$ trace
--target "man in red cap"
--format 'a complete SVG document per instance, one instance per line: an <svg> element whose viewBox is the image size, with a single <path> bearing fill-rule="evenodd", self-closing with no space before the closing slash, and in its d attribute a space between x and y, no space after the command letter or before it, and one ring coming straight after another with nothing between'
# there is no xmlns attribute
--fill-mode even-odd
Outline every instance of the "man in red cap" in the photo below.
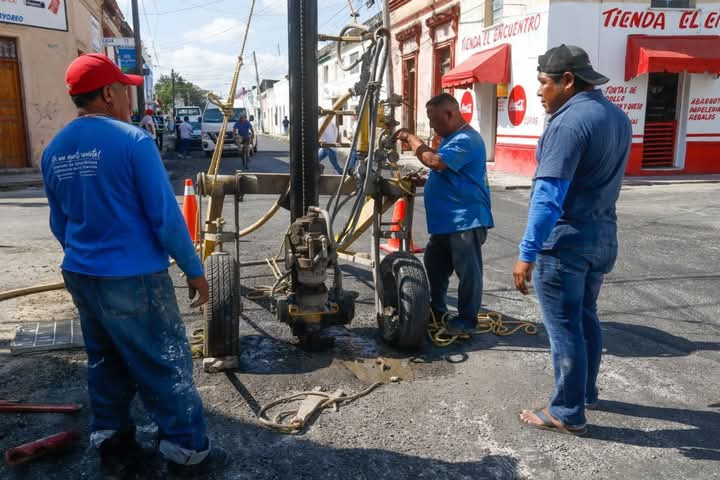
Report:
<svg viewBox="0 0 720 480"><path fill-rule="evenodd" d="M93 415L90 442L99 449L102 469L126 477L146 473L142 451L135 438L135 426L130 415L130 404L137 393L159 429L159 451L168 462L166 467L175 475L195 477L225 464L228 456L220 449L210 449L202 403L193 382L191 353L168 269L171 256L186 275L190 299L200 294L191 306L196 308L208 301L208 285L153 139L129 123L132 109L130 86L142 84L142 77L124 74L112 61L102 54L87 54L74 59L66 72L66 82L79 116L64 127L50 143L42 155L42 169L50 210L50 228L66 253L61 266L66 286L78 308L88 359L88 388Z"/></svg>

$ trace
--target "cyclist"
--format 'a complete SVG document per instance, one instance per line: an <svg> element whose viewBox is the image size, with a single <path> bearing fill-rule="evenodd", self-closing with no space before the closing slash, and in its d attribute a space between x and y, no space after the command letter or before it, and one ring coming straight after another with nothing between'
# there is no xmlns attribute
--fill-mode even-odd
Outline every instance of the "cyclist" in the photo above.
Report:
<svg viewBox="0 0 720 480"><path fill-rule="evenodd" d="M251 139L254 134L254 130L251 123L247 119L246 115L241 115L233 127L233 138L235 143L242 152L243 144L245 144L248 149L252 149Z"/></svg>

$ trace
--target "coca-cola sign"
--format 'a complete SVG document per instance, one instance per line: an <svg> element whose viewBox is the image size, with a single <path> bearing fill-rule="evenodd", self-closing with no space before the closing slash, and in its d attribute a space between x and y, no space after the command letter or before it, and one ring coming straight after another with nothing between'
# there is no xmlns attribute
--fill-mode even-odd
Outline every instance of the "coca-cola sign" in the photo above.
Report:
<svg viewBox="0 0 720 480"><path fill-rule="evenodd" d="M522 86L518 85L511 90L508 100L508 115L510 122L513 126L517 126L521 124L525 116L527 108L527 100L525 92Z"/></svg>
<svg viewBox="0 0 720 480"><path fill-rule="evenodd" d="M462 116L466 122L470 122L472 120L474 111L474 105L472 93L469 91L467 91L463 94L460 105L460 109Z"/></svg>

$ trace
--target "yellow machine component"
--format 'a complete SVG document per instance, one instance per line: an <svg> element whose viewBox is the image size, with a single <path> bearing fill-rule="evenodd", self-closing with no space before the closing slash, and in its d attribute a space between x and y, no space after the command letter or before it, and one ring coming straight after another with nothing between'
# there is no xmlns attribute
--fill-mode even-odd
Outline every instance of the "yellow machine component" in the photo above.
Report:
<svg viewBox="0 0 720 480"><path fill-rule="evenodd" d="M208 100L217 105L223 113L223 121L217 139L216 145L208 171L208 175L216 176L218 173L223 151L225 135L229 121L233 114L234 101L241 68L244 63L243 56L251 22L255 4L255 0L252 0L241 48L236 65L232 81L226 102L222 102L216 95L208 95ZM208 204L206 220L207 224L206 228L208 233L216 233L216 226L211 223L221 216L224 200L224 196L215 197L211 195ZM205 239L201 250L201 260L204 261L215 249L216 242L211 240Z"/></svg>
<svg viewBox="0 0 720 480"><path fill-rule="evenodd" d="M329 303L329 311L314 311L309 312L303 311L296 305L292 304L288 305L288 315L291 317L301 317L303 322L307 324L318 323L322 322L323 315L330 314L337 314L340 310L339 304L334 303Z"/></svg>
<svg viewBox="0 0 720 480"><path fill-rule="evenodd" d="M358 125L359 132L358 141L358 152L367 154L369 150L370 128L370 121L369 123L370 116L366 109L359 120ZM377 113L377 124L387 130L387 126L385 122L385 117L383 105L379 103Z"/></svg>

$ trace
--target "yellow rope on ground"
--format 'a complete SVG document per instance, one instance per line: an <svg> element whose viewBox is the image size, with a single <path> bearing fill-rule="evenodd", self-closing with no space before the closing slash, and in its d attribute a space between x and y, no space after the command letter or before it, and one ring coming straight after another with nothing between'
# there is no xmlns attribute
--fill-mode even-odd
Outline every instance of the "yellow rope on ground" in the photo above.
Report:
<svg viewBox="0 0 720 480"><path fill-rule="evenodd" d="M203 358L204 354L204 328L200 328L192 331L191 337L189 341L191 349L192 354L192 358Z"/></svg>
<svg viewBox="0 0 720 480"><path fill-rule="evenodd" d="M533 335L537 334L537 327L535 323L526 321L514 320L504 320L502 313L491 311L486 313L479 313L477 317L477 322L476 329L472 334L477 334L492 333L498 336L508 336L522 330L529 335ZM453 335L447 334L447 324L448 312L444 313L440 319L436 318L433 312L431 312L431 321L428 327L428 334L432 342L437 346L446 347L453 343L459 339L469 339L471 334Z"/></svg>
<svg viewBox="0 0 720 480"><path fill-rule="evenodd" d="M331 407L336 410L342 404L346 404L365 396L382 384L382 382L375 382L367 388L356 394L348 396L341 394L334 394L318 391L310 391L302 392L278 399L270 403L261 409L257 414L257 420L264 426L283 433L298 433L304 428L308 420L312 418L317 412ZM277 406L304 400L310 397L318 397L325 400L317 403L314 407L300 415L300 407L290 410L284 410L276 414L272 419L267 416L268 410ZM283 423L286 419L290 419L287 423Z"/></svg>

